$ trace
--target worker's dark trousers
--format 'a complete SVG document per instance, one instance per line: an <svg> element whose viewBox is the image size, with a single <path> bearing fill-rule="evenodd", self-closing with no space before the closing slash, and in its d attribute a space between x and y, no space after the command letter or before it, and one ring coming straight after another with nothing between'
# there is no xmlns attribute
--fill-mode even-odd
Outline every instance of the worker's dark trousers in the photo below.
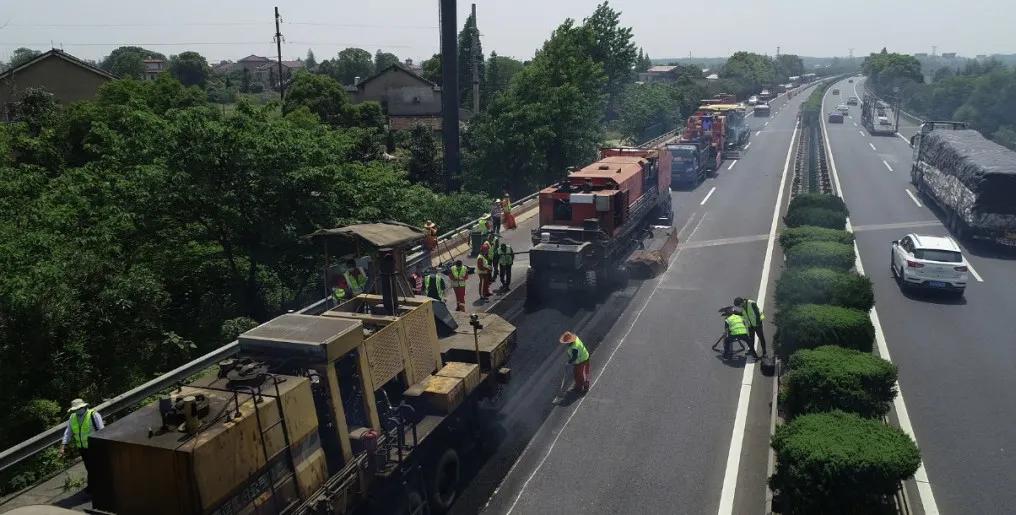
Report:
<svg viewBox="0 0 1016 515"><path fill-rule="evenodd" d="M724 356L728 357L732 355L732 344L735 343L740 342L740 344L744 344L747 337L739 335L737 336L727 336L724 341Z"/></svg>
<svg viewBox="0 0 1016 515"><path fill-rule="evenodd" d="M91 456L89 449L85 448L79 448L78 451L82 458L82 460L86 470L86 491L90 491L91 485L90 477L91 461L92 461Z"/></svg>
<svg viewBox="0 0 1016 515"><path fill-rule="evenodd" d="M502 264L499 271L500 273L500 280L502 287L506 290L510 288L511 278L511 265Z"/></svg>
<svg viewBox="0 0 1016 515"><path fill-rule="evenodd" d="M501 226L501 216L491 216L492 230L493 234L499 234Z"/></svg>
<svg viewBox="0 0 1016 515"><path fill-rule="evenodd" d="M762 354L767 354L767 348L763 325L761 323L757 326L748 326L749 335L748 338L751 345L750 345L753 351L755 350L754 342L757 335L762 350Z"/></svg>

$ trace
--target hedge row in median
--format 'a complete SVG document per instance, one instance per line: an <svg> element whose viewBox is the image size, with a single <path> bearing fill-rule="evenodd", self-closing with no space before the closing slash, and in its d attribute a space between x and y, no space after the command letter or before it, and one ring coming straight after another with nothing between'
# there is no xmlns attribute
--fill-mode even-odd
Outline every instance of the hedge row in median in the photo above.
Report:
<svg viewBox="0 0 1016 515"><path fill-rule="evenodd" d="M870 353L873 349L874 335L874 328L866 312L860 310L828 305L802 304L779 310L774 321L780 330L779 353L783 356L789 356L801 349L811 349L827 345L835 345L841 347Z"/></svg>
<svg viewBox="0 0 1016 515"><path fill-rule="evenodd" d="M788 212L784 219L785 224L789 227L814 226L841 230L845 228L846 224L846 215L839 211L817 207L803 207Z"/></svg>
<svg viewBox="0 0 1016 515"><path fill-rule="evenodd" d="M777 308L782 309L801 304L828 304L861 310L866 314L874 304L874 297L871 281L866 277L853 272L838 271L825 268L786 269L777 283L775 293Z"/></svg>
<svg viewBox="0 0 1016 515"><path fill-rule="evenodd" d="M864 417L882 417L887 413L896 393L897 369L894 365L867 352L862 352L831 345L827 345L810 350L805 349L794 353L789 362L790 371L787 375L785 388L781 392L780 401L787 412L794 416L810 413L837 410L855 413Z"/></svg>
<svg viewBox="0 0 1016 515"><path fill-rule="evenodd" d="M784 230L779 237L779 242L785 253L799 243L821 241L829 241L848 245L852 245L854 241L853 233L843 230L830 229L816 226L805 225Z"/></svg>
<svg viewBox="0 0 1016 515"><path fill-rule="evenodd" d="M818 267L832 269L846 272L853 268L855 260L854 250L852 245L829 241L805 241L785 251L788 265L792 268Z"/></svg>

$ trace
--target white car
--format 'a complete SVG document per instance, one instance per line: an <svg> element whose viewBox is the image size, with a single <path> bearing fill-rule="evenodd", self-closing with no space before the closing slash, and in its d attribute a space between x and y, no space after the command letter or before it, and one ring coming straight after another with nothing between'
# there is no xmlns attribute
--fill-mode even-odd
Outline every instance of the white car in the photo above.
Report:
<svg viewBox="0 0 1016 515"><path fill-rule="evenodd" d="M967 285L969 268L959 246L951 237L909 234L901 239L891 242L891 271L902 289L923 288L946 291L962 296Z"/></svg>
<svg viewBox="0 0 1016 515"><path fill-rule="evenodd" d="M837 110L841 112L844 116L845 115L849 114L849 107L845 104L841 104L837 106Z"/></svg>
<svg viewBox="0 0 1016 515"><path fill-rule="evenodd" d="M753 95L748 99L748 103L751 105L756 105L759 101L758 96L754 95Z"/></svg>
<svg viewBox="0 0 1016 515"><path fill-rule="evenodd" d="M891 123L887 116L881 115L877 117L877 118L879 125L886 126L891 125Z"/></svg>

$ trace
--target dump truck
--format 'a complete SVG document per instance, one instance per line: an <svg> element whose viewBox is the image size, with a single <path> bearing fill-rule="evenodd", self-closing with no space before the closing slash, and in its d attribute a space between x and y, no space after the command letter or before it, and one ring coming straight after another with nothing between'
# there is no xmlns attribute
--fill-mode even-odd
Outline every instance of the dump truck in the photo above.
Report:
<svg viewBox="0 0 1016 515"><path fill-rule="evenodd" d="M498 396L502 384L511 376L507 365L516 337L515 327L495 314L452 313L430 298L405 294L404 250L419 241L423 233L381 223L314 233L313 240L353 238L357 248L376 257L371 267L372 291L338 302L329 299L316 314L286 313L240 335L235 356L90 436L93 505L96 509L119 514L204 514L265 513L310 514L379 513L444 513L456 499L462 457L479 451L487 421L483 404Z"/></svg>
<svg viewBox="0 0 1016 515"><path fill-rule="evenodd" d="M887 112L889 106L870 93L866 93L862 99L861 108L861 120L863 125L870 135L877 136L892 136L896 134L894 126L890 123L886 123L889 119Z"/></svg>
<svg viewBox="0 0 1016 515"><path fill-rule="evenodd" d="M745 117L746 106L734 103L710 104L700 106L694 116L702 116L711 113L715 119L721 119L726 132L723 139L722 152L722 158L740 158L743 151L749 141L751 133Z"/></svg>
<svg viewBox="0 0 1016 515"><path fill-rule="evenodd" d="M569 174L564 180L539 192L539 227L532 231L533 248L529 251L530 264L527 274L527 303L539 303L555 291L573 295L582 302L591 302L606 289L625 285L628 275L623 261L637 246L652 224L670 224L673 216L669 191L671 174L659 169L659 149L627 148L601 148L599 160Z"/></svg>
<svg viewBox="0 0 1016 515"><path fill-rule="evenodd" d="M702 142L689 141L685 142L677 141L663 146L660 155L660 165L663 173L671 173L671 188L685 187L694 188L704 181L710 169L710 147Z"/></svg>
<svg viewBox="0 0 1016 515"><path fill-rule="evenodd" d="M709 109L710 106L704 106L688 117L678 140L678 144L696 146L703 157L706 172L715 172L722 164L724 150L727 146L727 137L728 133L726 118L723 114Z"/></svg>
<svg viewBox="0 0 1016 515"><path fill-rule="evenodd" d="M966 123L950 121L933 121L923 123L911 141L913 149L912 181L916 188L941 209L946 225L958 239L968 238L987 241L1010 248L1016 246L1016 152L989 140L977 131L968 129Z"/></svg>

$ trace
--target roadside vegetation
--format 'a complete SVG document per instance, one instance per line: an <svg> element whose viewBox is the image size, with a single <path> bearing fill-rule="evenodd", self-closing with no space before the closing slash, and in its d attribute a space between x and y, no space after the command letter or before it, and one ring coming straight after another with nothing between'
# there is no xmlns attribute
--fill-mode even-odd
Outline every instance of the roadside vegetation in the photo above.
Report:
<svg viewBox="0 0 1016 515"><path fill-rule="evenodd" d="M886 511L901 481L912 476L920 465L920 454L914 441L899 429L888 425L884 419L897 393L897 368L874 354L875 330L868 313L875 304L871 281L854 270L853 234L843 230L848 212L841 198L832 195L802 194L791 199L779 241L787 258L787 267L776 284L776 351L788 369L780 378L779 410L785 422L776 428L771 444L777 455L776 470L768 482L776 494L773 511L783 513L870 513Z"/></svg>

